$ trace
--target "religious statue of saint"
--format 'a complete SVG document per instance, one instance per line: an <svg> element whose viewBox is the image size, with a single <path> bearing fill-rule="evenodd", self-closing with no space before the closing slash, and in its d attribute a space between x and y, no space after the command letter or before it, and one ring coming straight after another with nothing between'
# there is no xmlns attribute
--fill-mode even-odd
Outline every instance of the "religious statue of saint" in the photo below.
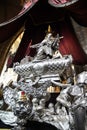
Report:
<svg viewBox="0 0 87 130"><path fill-rule="evenodd" d="M48 58L48 59L52 58L55 53L58 49L59 47L60 39L64 37L60 37L58 33L55 37L54 37L52 33L52 31L50 26L49 24L47 33L44 39L39 43L35 45L32 45L31 48L38 48L37 51L37 53L34 59L35 60L42 60Z"/></svg>

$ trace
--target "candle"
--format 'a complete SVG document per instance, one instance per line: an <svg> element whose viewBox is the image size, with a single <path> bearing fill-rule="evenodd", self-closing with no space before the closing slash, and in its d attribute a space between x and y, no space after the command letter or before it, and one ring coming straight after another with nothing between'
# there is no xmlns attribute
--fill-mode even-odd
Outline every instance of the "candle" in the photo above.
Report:
<svg viewBox="0 0 87 130"><path fill-rule="evenodd" d="M75 66L73 64L71 65L73 76L74 84L76 84L76 75Z"/></svg>

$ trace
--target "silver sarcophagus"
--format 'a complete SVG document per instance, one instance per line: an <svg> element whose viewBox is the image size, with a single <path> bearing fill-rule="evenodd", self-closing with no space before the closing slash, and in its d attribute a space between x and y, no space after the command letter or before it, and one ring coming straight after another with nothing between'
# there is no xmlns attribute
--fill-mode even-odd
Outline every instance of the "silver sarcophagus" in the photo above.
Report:
<svg viewBox="0 0 87 130"><path fill-rule="evenodd" d="M70 66L73 60L72 56L70 55L66 55L68 56L65 56L61 58L54 58L50 59L46 60L48 59L41 61L43 60L39 61L32 61L26 64L20 65L21 64L16 65L15 63L13 70L14 68L14 71L18 74L23 77L28 77L32 74L35 76L49 75L52 74L62 74L65 69L69 67L69 64Z"/></svg>

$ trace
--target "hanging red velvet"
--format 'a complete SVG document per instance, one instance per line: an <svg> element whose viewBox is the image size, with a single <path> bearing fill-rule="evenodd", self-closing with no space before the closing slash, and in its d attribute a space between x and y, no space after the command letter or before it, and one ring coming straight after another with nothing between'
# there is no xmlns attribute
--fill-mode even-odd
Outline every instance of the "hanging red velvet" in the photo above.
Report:
<svg viewBox="0 0 87 130"><path fill-rule="evenodd" d="M13 36L16 34L14 33L16 33L20 30L23 25L24 27L24 24L28 16L28 13L31 8L35 5L38 0L33 0L33 2L26 2L24 5L23 9L21 10L20 11L17 15L4 22L0 23L0 43L1 43L7 40ZM9 8L7 7L6 6L5 4L5 7L6 8ZM6 17L6 14L5 15Z"/></svg>
<svg viewBox="0 0 87 130"><path fill-rule="evenodd" d="M60 50L63 55L67 54L71 54L72 55L74 59L74 63L77 64L81 65L82 64L87 64L87 56L83 50L76 36L70 20L69 19L68 17L65 21L63 21L59 24L60 30L61 35L65 37L61 40L60 46Z"/></svg>
<svg viewBox="0 0 87 130"><path fill-rule="evenodd" d="M87 0L79 0L75 3L65 7L69 12L71 16L75 19L78 24L82 25L87 27Z"/></svg>
<svg viewBox="0 0 87 130"><path fill-rule="evenodd" d="M32 39L29 43L29 44L25 52L25 56L28 56L30 53L30 47L32 44Z"/></svg>
<svg viewBox="0 0 87 130"><path fill-rule="evenodd" d="M77 23L84 26L87 26L87 0L47 0L49 1L49 5L50 4L58 9L61 7L62 9L66 9L67 11L68 14L69 12L70 16L71 16L75 19L73 20L76 20Z"/></svg>

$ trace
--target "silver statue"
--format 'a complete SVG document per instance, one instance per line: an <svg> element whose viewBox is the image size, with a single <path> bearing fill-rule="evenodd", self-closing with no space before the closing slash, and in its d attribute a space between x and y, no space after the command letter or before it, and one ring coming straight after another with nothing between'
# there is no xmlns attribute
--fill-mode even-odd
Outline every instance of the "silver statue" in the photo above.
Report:
<svg viewBox="0 0 87 130"><path fill-rule="evenodd" d="M29 57L28 57L24 59L19 63L15 63L13 67L15 72L19 75L19 79L17 82L13 82L11 88L10 86L6 86L3 91L4 100L12 110L17 118L15 122L16 126L12 129L15 130L24 130L25 128L24 126L28 120L32 120L41 122L45 122L53 125L59 129L62 130L72 130L72 125L74 128L74 119L72 113L72 111L76 109L80 106L85 107L87 106L86 99L87 101L86 94L85 92L84 94L84 86L87 85L87 71L77 75L76 82L74 85L72 81L68 83L68 78L69 74L66 78L66 83L62 83L61 75L63 75L65 71L69 69L69 68L72 64L73 59L71 55L59 56L60 55L54 56L54 55L59 46L60 39L61 39L58 34L56 37L53 37L52 33L48 33L43 41L39 44L37 44L30 47L38 47L37 55L29 61ZM51 94L47 92L47 90L50 86L55 87L55 86L59 86L61 88L61 92L60 93L56 99L56 105L51 102L48 103L48 106L46 106L46 102L50 100ZM25 63L23 62L26 61Z"/></svg>
<svg viewBox="0 0 87 130"><path fill-rule="evenodd" d="M52 58L55 53L58 49L59 47L60 39L64 38L62 37L64 36L60 37L58 33L55 37L54 37L52 33L51 28L52 27L48 26L48 31L44 39L45 40L40 41L42 42L31 46L31 48L37 48L37 53L35 57L34 56L34 60L42 60L47 58L48 59Z"/></svg>
<svg viewBox="0 0 87 130"><path fill-rule="evenodd" d="M76 82L76 84L74 85L69 85L61 91L59 96L57 97L57 101L64 105L65 107L69 108L73 107L71 108L75 109L80 106L86 107L86 98L85 94L86 94L84 90L85 89L85 85L87 85L87 83L85 82L87 79L87 71L86 73L85 71L77 75ZM71 100L72 98L72 102Z"/></svg>

